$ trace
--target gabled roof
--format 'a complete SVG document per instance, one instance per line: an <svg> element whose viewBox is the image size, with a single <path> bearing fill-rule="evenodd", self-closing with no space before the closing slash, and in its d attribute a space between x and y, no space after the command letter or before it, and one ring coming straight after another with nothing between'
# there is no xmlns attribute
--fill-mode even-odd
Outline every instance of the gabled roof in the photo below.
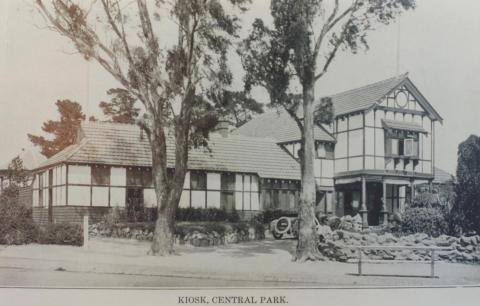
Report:
<svg viewBox="0 0 480 306"><path fill-rule="evenodd" d="M334 116L340 116L359 111L370 109L372 108L386 96L398 87L405 85L417 99L420 104L427 112L432 119L442 121L442 117L437 112L411 81L408 77L408 72L388 79L336 94L330 96L334 107Z"/></svg>
<svg viewBox="0 0 480 306"><path fill-rule="evenodd" d="M273 111L266 112L252 119L234 131L234 134L252 137L270 137L275 139L279 143L298 141L301 139L301 133L297 124L286 111L283 110ZM314 126L314 134L315 140L331 142L335 142L335 138L324 129L316 125Z"/></svg>
<svg viewBox="0 0 480 306"><path fill-rule="evenodd" d="M298 163L276 144L275 140L266 138L254 138L237 135L231 135L224 137L217 134L212 134L209 143L210 152L205 148L192 149L189 154L188 169L193 170L202 170L255 173L264 178L291 179L300 180L300 168ZM123 166L151 166L151 153L149 143L146 137L137 125L95 122L82 123L80 135L84 136L75 144L60 152L39 166L41 168L64 162L73 163L90 163ZM167 161L168 167L173 167L175 157L173 136L169 135L167 139Z"/></svg>
<svg viewBox="0 0 480 306"><path fill-rule="evenodd" d="M451 174L439 168L435 167L434 168L434 178L433 183L442 184L448 183L452 183L455 181L455 177Z"/></svg>

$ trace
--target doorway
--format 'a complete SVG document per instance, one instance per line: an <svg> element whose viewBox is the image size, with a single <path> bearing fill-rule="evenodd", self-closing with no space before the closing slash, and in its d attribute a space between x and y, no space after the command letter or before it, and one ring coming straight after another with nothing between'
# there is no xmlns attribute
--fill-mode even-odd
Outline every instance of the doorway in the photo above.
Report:
<svg viewBox="0 0 480 306"><path fill-rule="evenodd" d="M144 204L143 189L141 188L127 188L126 193L126 202L127 218L129 222L143 221Z"/></svg>

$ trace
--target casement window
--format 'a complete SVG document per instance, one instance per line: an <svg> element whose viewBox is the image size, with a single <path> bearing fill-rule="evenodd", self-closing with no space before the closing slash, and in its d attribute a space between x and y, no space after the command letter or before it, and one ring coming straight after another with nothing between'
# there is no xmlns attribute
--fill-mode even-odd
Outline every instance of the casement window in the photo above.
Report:
<svg viewBox="0 0 480 306"><path fill-rule="evenodd" d="M418 157L418 140L419 138L418 133L409 133L405 131L397 131L393 132L389 130L386 134L385 145L386 156L401 157Z"/></svg>
<svg viewBox="0 0 480 306"><path fill-rule="evenodd" d="M201 171L191 171L190 173L190 177L191 189L194 190L205 190L206 188L206 173Z"/></svg>
<svg viewBox="0 0 480 306"><path fill-rule="evenodd" d="M110 183L110 167L97 167L93 166L91 169L92 180L92 184L95 185L109 185Z"/></svg>

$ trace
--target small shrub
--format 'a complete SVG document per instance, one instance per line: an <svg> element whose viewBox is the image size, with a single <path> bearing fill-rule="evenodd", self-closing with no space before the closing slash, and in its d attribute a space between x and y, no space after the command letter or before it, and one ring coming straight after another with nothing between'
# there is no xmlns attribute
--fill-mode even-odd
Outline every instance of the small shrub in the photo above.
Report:
<svg viewBox="0 0 480 306"><path fill-rule="evenodd" d="M225 210L214 208L209 208L205 209L199 208L193 208L178 208L176 212L176 221L183 222L181 221L190 222L216 222L226 221L233 222L237 222L241 219L236 211L228 212Z"/></svg>
<svg viewBox="0 0 480 306"><path fill-rule="evenodd" d="M31 209L28 208L18 203L18 189L14 187L10 187L5 189L0 198L0 244L15 245L26 244L36 242L38 239L38 228L33 222Z"/></svg>
<svg viewBox="0 0 480 306"><path fill-rule="evenodd" d="M81 246L83 243L83 231L81 226L77 224L67 223L59 223L57 224L50 224L40 229L39 240L38 242L42 244L51 244L68 245L72 245Z"/></svg>
<svg viewBox="0 0 480 306"><path fill-rule="evenodd" d="M449 226L448 222L446 218L446 214L444 210L439 208L425 207L413 207L406 209L402 217L402 225L401 227L403 232L408 234L415 233L424 233L434 237L436 237L442 234L448 234L449 230Z"/></svg>

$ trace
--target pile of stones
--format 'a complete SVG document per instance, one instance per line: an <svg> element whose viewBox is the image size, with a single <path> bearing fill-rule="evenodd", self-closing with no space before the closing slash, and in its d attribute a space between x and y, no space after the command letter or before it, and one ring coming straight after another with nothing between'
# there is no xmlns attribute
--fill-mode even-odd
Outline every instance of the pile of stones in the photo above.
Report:
<svg viewBox="0 0 480 306"><path fill-rule="evenodd" d="M445 247L450 250L438 251L435 252L435 260L441 260L451 262L480 262L480 235L455 237L444 235L437 237L432 237L422 233L415 234L397 237L390 233L383 234L352 232L341 230L335 230L329 239L320 245L320 249L323 255L331 260L340 261L356 260L358 257L357 250L348 247L357 246L405 246L428 247ZM365 250L364 254L370 259L419 261L424 260L430 260L431 253L427 250L407 250L394 250L396 251L384 250Z"/></svg>

